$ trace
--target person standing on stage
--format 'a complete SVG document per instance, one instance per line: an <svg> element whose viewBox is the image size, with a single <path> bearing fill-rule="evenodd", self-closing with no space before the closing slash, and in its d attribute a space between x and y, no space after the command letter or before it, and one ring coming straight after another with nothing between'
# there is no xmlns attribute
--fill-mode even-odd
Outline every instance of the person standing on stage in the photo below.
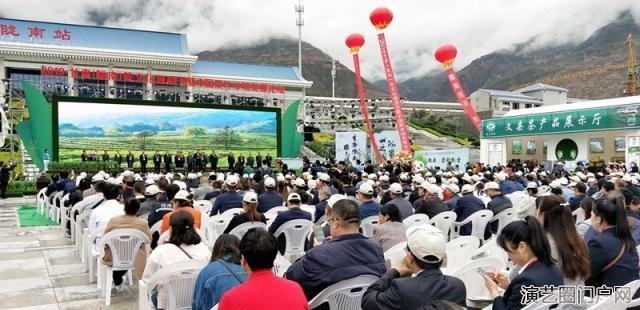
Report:
<svg viewBox="0 0 640 310"><path fill-rule="evenodd" d="M268 155L264 158L267 160L267 163L270 168L272 167L272 163L273 159L271 155L270 154L266 154Z"/></svg>
<svg viewBox="0 0 640 310"><path fill-rule="evenodd" d="M211 164L211 169L212 171L216 171L217 169L218 161L218 157L216 153L212 150L211 154L209 156L209 160Z"/></svg>
<svg viewBox="0 0 640 310"><path fill-rule="evenodd" d="M110 160L110 158L106 150L105 149L102 155L102 160L105 164L109 165L108 164Z"/></svg>
<svg viewBox="0 0 640 310"><path fill-rule="evenodd" d="M262 156L259 152L255 157L255 161L256 167L258 170L262 164L263 157Z"/></svg>
<svg viewBox="0 0 640 310"><path fill-rule="evenodd" d="M194 155L195 161L195 170L196 172L200 172L204 170L203 163L203 155L199 149L198 149Z"/></svg>
<svg viewBox="0 0 640 310"><path fill-rule="evenodd" d="M188 172L192 172L193 170L194 165L194 161L193 154L190 152L188 152L186 157L187 165Z"/></svg>
<svg viewBox="0 0 640 310"><path fill-rule="evenodd" d="M86 164L86 163L88 159L87 155L86 150L83 150L81 154L81 158L83 170L86 170L87 165Z"/></svg>
<svg viewBox="0 0 640 310"><path fill-rule="evenodd" d="M148 159L146 153L145 155L145 151L142 151L141 155L139 157L141 167L141 171L142 173L146 173L147 171L147 165Z"/></svg>
<svg viewBox="0 0 640 310"><path fill-rule="evenodd" d="M114 160L116 164L116 168L119 170L121 166L122 162L122 155L116 149L116 154L114 156Z"/></svg>
<svg viewBox="0 0 640 310"><path fill-rule="evenodd" d="M240 154L237 159L238 165L238 170L239 174L240 172L241 174L244 169L245 163L246 162L245 157L243 154Z"/></svg>
<svg viewBox="0 0 640 310"><path fill-rule="evenodd" d="M230 152L227 159L228 161L228 168L229 172L233 171L234 170L235 158L232 152Z"/></svg>
<svg viewBox="0 0 640 310"><path fill-rule="evenodd" d="M246 161L246 165L252 168L254 167L254 157L250 155L248 157L247 155Z"/></svg>
<svg viewBox="0 0 640 310"><path fill-rule="evenodd" d="M48 169L48 166L50 158L50 153L49 155L48 149L45 149L43 153L43 158L42 156L44 167L44 171L45 173Z"/></svg>
<svg viewBox="0 0 640 310"><path fill-rule="evenodd" d="M126 157L127 167L128 169L132 169L134 164L135 158L132 152L130 151L129 151Z"/></svg>
<svg viewBox="0 0 640 310"><path fill-rule="evenodd" d="M154 170L155 173L160 173L160 168L162 160L162 157L158 150L156 151L153 158Z"/></svg>
<svg viewBox="0 0 640 310"><path fill-rule="evenodd" d="M171 170L172 158L171 154L167 151L166 151L163 157L163 158L165 165L165 172L170 172Z"/></svg>
<svg viewBox="0 0 640 310"><path fill-rule="evenodd" d="M185 158L182 151L178 151L178 152L175 156L175 161L176 169L182 170L184 169L185 159Z"/></svg>

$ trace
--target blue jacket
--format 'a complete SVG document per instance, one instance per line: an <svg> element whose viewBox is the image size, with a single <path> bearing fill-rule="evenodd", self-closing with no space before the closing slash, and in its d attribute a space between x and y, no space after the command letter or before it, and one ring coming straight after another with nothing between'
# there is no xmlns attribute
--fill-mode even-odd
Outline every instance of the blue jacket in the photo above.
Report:
<svg viewBox="0 0 640 310"><path fill-rule="evenodd" d="M232 288L240 284L238 278L243 282L247 280L247 275L242 269L240 265L234 263L229 260L222 258L210 263L200 271L195 286L192 304L192 309L197 310L210 310L214 305L218 304L223 294ZM220 261L224 260L224 264Z"/></svg>
<svg viewBox="0 0 640 310"><path fill-rule="evenodd" d="M511 200L503 195L495 195L487 205L487 208L493 212L494 216L507 209L513 207ZM497 233L499 223L496 221L490 224L491 230L493 233Z"/></svg>
<svg viewBox="0 0 640 310"><path fill-rule="evenodd" d="M360 219L363 219L372 216L377 216L379 213L381 206L380 204L372 200L364 202L359 206L360 214Z"/></svg>
<svg viewBox="0 0 640 310"><path fill-rule="evenodd" d="M216 199L212 209L209 216L213 216L219 213L223 213L225 211L234 208L242 208L242 193L238 192L226 192L219 195Z"/></svg>
<svg viewBox="0 0 640 310"><path fill-rule="evenodd" d="M325 209L328 203L328 198L327 200L321 201L317 204L316 203L316 207L314 217L315 221L318 221L321 217L325 215Z"/></svg>
<svg viewBox="0 0 640 310"><path fill-rule="evenodd" d="M397 197L393 199L392 199L384 205L392 204L396 205L398 208L400 212L400 214L403 220L414 213L414 210L412 204L407 200L401 197Z"/></svg>
<svg viewBox="0 0 640 310"><path fill-rule="evenodd" d="M278 214L269 228L268 231L270 234L274 234L280 226L289 221L299 219L303 219L311 221L312 217L310 213L303 210L299 208L291 208L287 211L279 212ZM278 238L278 249L280 253L284 254L285 249L286 245L286 240L284 234L281 234ZM309 246L308 241L305 245L305 249Z"/></svg>
<svg viewBox="0 0 640 310"><path fill-rule="evenodd" d="M574 211L579 208L582 201L586 196L584 195L578 195L570 198L568 202L570 207L571 207L571 210Z"/></svg>
<svg viewBox="0 0 640 310"><path fill-rule="evenodd" d="M516 192L516 186L513 181L507 180L499 184L502 193L505 195L513 193L515 190Z"/></svg>
<svg viewBox="0 0 640 310"><path fill-rule="evenodd" d="M453 211L457 214L456 221L460 222L466 219L474 213L481 210L485 210L485 205L483 201L477 197L472 193L467 193L460 197L457 202L456 206ZM462 226L459 231L459 235L464 236L472 234L472 225L473 224L469 223ZM485 239L491 235L488 224L485 233Z"/></svg>
<svg viewBox="0 0 640 310"><path fill-rule="evenodd" d="M529 266L520 274L512 280L504 292L503 296L499 296L494 299L492 308L495 310L510 309L520 309L525 307L525 305L521 303L523 295L522 296L521 290L523 286L532 286L537 288L541 288L546 285L559 286L564 284L564 278L558 267L554 265L548 266L538 260Z"/></svg>
<svg viewBox="0 0 640 310"><path fill-rule="evenodd" d="M258 200L258 212L264 213L270 209L274 207L282 206L283 202L283 198L281 194L275 191L271 190L266 190L263 194L259 195Z"/></svg>
<svg viewBox="0 0 640 310"><path fill-rule="evenodd" d="M380 244L359 234L351 234L336 237L319 246L314 247L292 265L286 272L286 278L294 281L300 284L308 300L314 297L326 287L337 282L360 275L368 274L380 277L386 270L383 251Z"/></svg>
<svg viewBox="0 0 640 310"><path fill-rule="evenodd" d="M611 227L606 229L594 238L588 242L591 270L591 274L590 278L586 280L585 284L595 286L605 285L611 287L624 285L639 278L639 258L635 248L631 250L625 250L621 258L611 267L602 273L602 269L615 259L618 255L622 247L622 243L615 235L615 228Z"/></svg>

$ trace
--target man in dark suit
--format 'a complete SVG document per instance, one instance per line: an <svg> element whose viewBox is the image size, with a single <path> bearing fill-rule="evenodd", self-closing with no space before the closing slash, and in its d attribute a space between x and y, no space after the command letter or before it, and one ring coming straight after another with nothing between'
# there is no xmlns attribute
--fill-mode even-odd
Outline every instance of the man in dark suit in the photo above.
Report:
<svg viewBox="0 0 640 310"><path fill-rule="evenodd" d="M200 172L204 171L204 169L203 165L204 161L203 162L204 157L200 150L199 151L198 149L194 155L195 163L195 170L196 172Z"/></svg>
<svg viewBox="0 0 640 310"><path fill-rule="evenodd" d="M466 184L461 188L462 196L458 200L453 210L457 214L456 220L459 222L463 221L473 214L478 211L485 210L485 205L483 201L474 195L474 191L475 187L470 184ZM473 224L469 223L462 226L459 231L459 235L464 236L471 235L472 231L472 225ZM490 228L488 224L485 231L485 240L491 236Z"/></svg>
<svg viewBox="0 0 640 310"><path fill-rule="evenodd" d="M272 167L272 163L273 157L271 155L267 154L267 156L265 158L267 161L268 166L271 167Z"/></svg>
<svg viewBox="0 0 640 310"><path fill-rule="evenodd" d="M235 162L235 158L233 154L233 153L229 152L227 160L228 160L228 169L229 171L233 171Z"/></svg>
<svg viewBox="0 0 640 310"><path fill-rule="evenodd" d="M114 156L114 160L116 164L116 168L119 170L121 166L123 160L122 155L118 152L120 151L116 151L116 154Z"/></svg>
<svg viewBox="0 0 640 310"><path fill-rule="evenodd" d="M184 169L185 159L185 158L182 151L178 151L178 152L175 156L175 161L176 169L182 170Z"/></svg>
<svg viewBox="0 0 640 310"><path fill-rule="evenodd" d="M134 164L135 158L131 151L129 151L126 157L127 167L128 169L132 169Z"/></svg>
<svg viewBox="0 0 640 310"><path fill-rule="evenodd" d="M259 168L261 166L263 158L262 155L261 156L259 152L255 157L256 168Z"/></svg>
<svg viewBox="0 0 640 310"><path fill-rule="evenodd" d="M170 172L171 170L172 158L171 154L167 151L164 155L163 158L165 165L165 172Z"/></svg>
<svg viewBox="0 0 640 310"><path fill-rule="evenodd" d="M440 269L445 255L446 240L438 229L430 225L417 225L408 228L406 233L407 239L407 245L406 256L401 261L397 262L395 267L389 270L376 282L367 289L363 296L361 305L363 310L392 309L416 309L435 300L445 300L465 307L466 300L466 290L463 281L454 277L443 275Z"/></svg>
<svg viewBox="0 0 640 310"><path fill-rule="evenodd" d="M209 161L211 164L211 169L212 171L216 171L217 169L218 161L218 157L214 150L213 150L209 156Z"/></svg>
<svg viewBox="0 0 640 310"><path fill-rule="evenodd" d="M102 160L103 162L108 164L110 159L110 157L105 149L102 155Z"/></svg>
<svg viewBox="0 0 640 310"><path fill-rule="evenodd" d="M148 160L147 156L143 150L141 154L139 157L139 159L141 167L141 171L142 173L146 173L147 171L147 164Z"/></svg>
<svg viewBox="0 0 640 310"><path fill-rule="evenodd" d="M156 151L153 158L154 170L155 173L160 173L160 169L162 158L161 153L160 155L159 151Z"/></svg>

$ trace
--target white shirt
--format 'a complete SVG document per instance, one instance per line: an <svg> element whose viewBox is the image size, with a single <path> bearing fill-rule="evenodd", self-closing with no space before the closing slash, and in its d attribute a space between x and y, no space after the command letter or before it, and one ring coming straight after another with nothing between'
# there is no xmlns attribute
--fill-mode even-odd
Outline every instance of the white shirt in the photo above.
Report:
<svg viewBox="0 0 640 310"><path fill-rule="evenodd" d="M142 278L146 282L148 283L150 279L156 272L165 267L175 263L191 260L186 254L175 245L167 243L160 245L154 249L147 260L147 263ZM211 252L203 242L196 245L181 245L181 248L189 254L194 260L200 260L209 261ZM158 309L166 309L166 295L160 284L158 287Z"/></svg>
<svg viewBox="0 0 640 310"><path fill-rule="evenodd" d="M95 208L91 214L88 224L88 230L92 235L96 235L100 233L104 228L110 219L113 217L124 214L124 206L116 200L107 200L99 206Z"/></svg>

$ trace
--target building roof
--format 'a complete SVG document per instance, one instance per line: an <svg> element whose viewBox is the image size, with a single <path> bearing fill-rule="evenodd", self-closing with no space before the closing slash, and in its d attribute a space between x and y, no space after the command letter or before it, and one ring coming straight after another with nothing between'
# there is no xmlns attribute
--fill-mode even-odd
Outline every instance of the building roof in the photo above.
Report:
<svg viewBox="0 0 640 310"><path fill-rule="evenodd" d="M590 101L578 102L567 104L544 106L535 108L512 110L504 114L504 117L529 115L549 113L570 111L604 107L609 107L633 104L640 104L640 96L635 96L631 97L624 97Z"/></svg>
<svg viewBox="0 0 640 310"><path fill-rule="evenodd" d="M513 101L529 103L538 103L542 104L543 102L537 98L530 96L524 95L520 93L516 92L505 91L488 89L479 89L480 91L484 91L488 93L492 97L494 97L499 100L506 101Z"/></svg>
<svg viewBox="0 0 640 310"><path fill-rule="evenodd" d="M19 42L26 43L75 47L140 52L161 54L190 55L185 34L126 29L70 24L34 21L0 18L0 25L16 26L17 36L9 35L0 36L0 41ZM69 40L54 39L57 30L61 32L65 30L69 31ZM30 37L30 28L37 28L43 29L42 38Z"/></svg>
<svg viewBox="0 0 640 310"><path fill-rule="evenodd" d="M198 60L195 63L192 68L192 72L197 75L211 75L229 77L237 77L287 81L311 83L303 78L296 67L275 66L269 65L244 64L223 62Z"/></svg>
<svg viewBox="0 0 640 310"><path fill-rule="evenodd" d="M521 93L536 92L534 91L547 90L563 92L568 92L568 90L567 89L551 85L540 83L535 83L537 84L530 85L520 89L516 90L514 91L516 92Z"/></svg>

